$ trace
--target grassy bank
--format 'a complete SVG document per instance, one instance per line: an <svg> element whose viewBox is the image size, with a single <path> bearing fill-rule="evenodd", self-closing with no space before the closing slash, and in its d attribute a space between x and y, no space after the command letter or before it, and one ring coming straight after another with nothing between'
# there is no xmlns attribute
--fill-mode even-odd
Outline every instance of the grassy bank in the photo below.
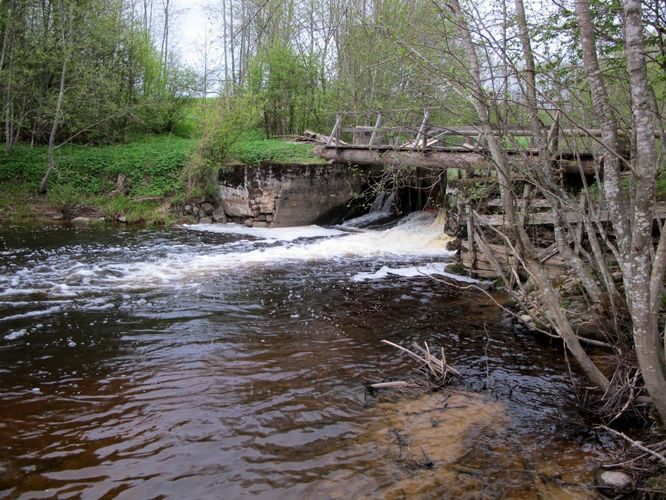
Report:
<svg viewBox="0 0 666 500"><path fill-rule="evenodd" d="M316 164L324 164L325 160L315 156L314 157L312 144L304 143L295 143L287 142L275 139L264 139L260 132L249 132L241 136L231 147L228 156L240 163L251 165L258 165L263 161L269 160L287 163Z"/></svg>
<svg viewBox="0 0 666 500"><path fill-rule="evenodd" d="M106 146L65 146L57 150L57 166L51 177L47 196L37 195L38 186L47 166L47 150L45 146L31 147L21 144L10 152L0 152L0 220L21 221L38 219L64 213L68 217L79 215L101 217L112 220L122 217L128 222L169 223L176 219L170 206L185 203L185 190L183 186L182 171L197 143L196 139L165 135L140 137L130 143ZM264 140L259 133L244 134L233 146L229 154L234 161L255 166L264 160L310 164L322 162L312 154L313 145L288 143L277 140ZM114 193L119 176L125 177L123 193Z"/></svg>

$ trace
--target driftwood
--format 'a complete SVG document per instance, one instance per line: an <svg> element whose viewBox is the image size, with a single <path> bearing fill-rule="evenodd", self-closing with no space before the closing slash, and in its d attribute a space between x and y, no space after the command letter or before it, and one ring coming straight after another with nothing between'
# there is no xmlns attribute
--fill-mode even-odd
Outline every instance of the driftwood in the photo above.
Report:
<svg viewBox="0 0 666 500"><path fill-rule="evenodd" d="M447 363L445 353L443 348L439 348L439 353L434 354L426 342L423 347L416 344L412 344L412 350L386 340L381 341L407 354L413 359L419 363L418 371L425 377L431 387L436 389L445 386L450 380L452 376L460 377L460 373L454 368ZM370 385L372 389L391 388L403 388L415 385L405 381L397 381L393 382L384 382Z"/></svg>
<svg viewBox="0 0 666 500"><path fill-rule="evenodd" d="M654 450L645 445L641 442L632 439L623 433L615 430L604 425L599 427L627 441L630 445L634 447L660 462L662 465L666 465L666 457L663 453L663 450L661 453ZM663 446L663 442L659 444Z"/></svg>
<svg viewBox="0 0 666 500"><path fill-rule="evenodd" d="M406 381L392 381L388 382L382 382L378 383L370 384L370 387L374 389L379 389L400 388L404 388L413 386L414 385Z"/></svg>

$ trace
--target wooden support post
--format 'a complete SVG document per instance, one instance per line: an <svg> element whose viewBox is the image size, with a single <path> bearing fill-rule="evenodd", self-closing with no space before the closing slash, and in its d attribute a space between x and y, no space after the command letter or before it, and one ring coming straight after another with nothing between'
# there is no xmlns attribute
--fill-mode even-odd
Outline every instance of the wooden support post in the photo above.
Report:
<svg viewBox="0 0 666 500"><path fill-rule="evenodd" d="M335 125L330 135L326 145L329 148L335 140L335 145L338 146L340 141L340 135L342 115L340 113L336 113Z"/></svg>
<svg viewBox="0 0 666 500"><path fill-rule="evenodd" d="M575 238L575 250L578 255L584 236L584 225L583 218L585 217L585 213L586 201L585 194L581 192L579 196L578 204L578 208L580 212L581 221L575 226L576 231Z"/></svg>
<svg viewBox="0 0 666 500"><path fill-rule="evenodd" d="M430 115L430 109L424 109L424 114L423 119L418 131L415 143L416 148L422 147L422 149L426 149L427 143L427 133L428 122Z"/></svg>
<svg viewBox="0 0 666 500"><path fill-rule="evenodd" d="M524 226L527 215L529 208L529 196L531 192L532 185L526 182L523 187L523 190L521 207L519 207L518 221L521 226Z"/></svg>
<svg viewBox="0 0 666 500"><path fill-rule="evenodd" d="M371 148L376 138L378 129L381 127L382 115L383 114L379 113L378 112L376 122L371 135L368 145L369 148Z"/></svg>
<svg viewBox="0 0 666 500"><path fill-rule="evenodd" d="M548 151L551 155L555 155L558 153L559 145L559 136L560 128L559 123L561 114L559 110L558 110L555 115L554 121L549 130L547 136L547 143Z"/></svg>
<svg viewBox="0 0 666 500"><path fill-rule="evenodd" d="M564 186L564 172L562 164L559 161L559 146L560 124L560 118L561 114L559 110L557 110L553 123L548 131L546 143L547 147L547 153L550 158L550 166L551 170L554 174L554 177L560 186Z"/></svg>
<svg viewBox="0 0 666 500"><path fill-rule="evenodd" d="M468 249L470 253L470 267L469 271L471 276L474 277L475 275L474 271L475 267L476 259L475 232L472 218L473 218L471 206L468 204L466 207L467 223Z"/></svg>

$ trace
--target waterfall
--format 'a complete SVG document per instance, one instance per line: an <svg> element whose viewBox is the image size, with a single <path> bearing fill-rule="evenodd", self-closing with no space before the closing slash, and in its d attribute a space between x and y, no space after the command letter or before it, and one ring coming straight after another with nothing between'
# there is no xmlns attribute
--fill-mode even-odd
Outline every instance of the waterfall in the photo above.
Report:
<svg viewBox="0 0 666 500"><path fill-rule="evenodd" d="M345 222L342 226L349 227L365 227L371 224L381 221L390 217L393 215L393 204L395 197L395 191L380 191L376 196L371 205L370 210L368 213Z"/></svg>

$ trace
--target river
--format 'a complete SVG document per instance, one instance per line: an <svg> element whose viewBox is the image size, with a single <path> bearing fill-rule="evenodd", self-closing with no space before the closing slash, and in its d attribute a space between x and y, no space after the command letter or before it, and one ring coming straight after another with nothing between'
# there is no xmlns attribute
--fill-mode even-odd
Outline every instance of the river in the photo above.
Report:
<svg viewBox="0 0 666 500"><path fill-rule="evenodd" d="M446 271L454 256L445 249L441 226L428 214L415 214L393 226L362 230L349 227L320 228L250 229L233 225L182 226L169 229L137 229L106 225L7 226L0 230L0 493L11 498L235 498L466 497L594 497L594 472L608 457L608 440L588 430L571 384L578 376L569 373L559 347L512 328L488 297L468 287L469 280ZM448 361L462 373L462 381L453 390L403 399L368 394L364 383L406 373L414 366L409 359L380 342L384 338L403 345L424 341L446 349Z"/></svg>

